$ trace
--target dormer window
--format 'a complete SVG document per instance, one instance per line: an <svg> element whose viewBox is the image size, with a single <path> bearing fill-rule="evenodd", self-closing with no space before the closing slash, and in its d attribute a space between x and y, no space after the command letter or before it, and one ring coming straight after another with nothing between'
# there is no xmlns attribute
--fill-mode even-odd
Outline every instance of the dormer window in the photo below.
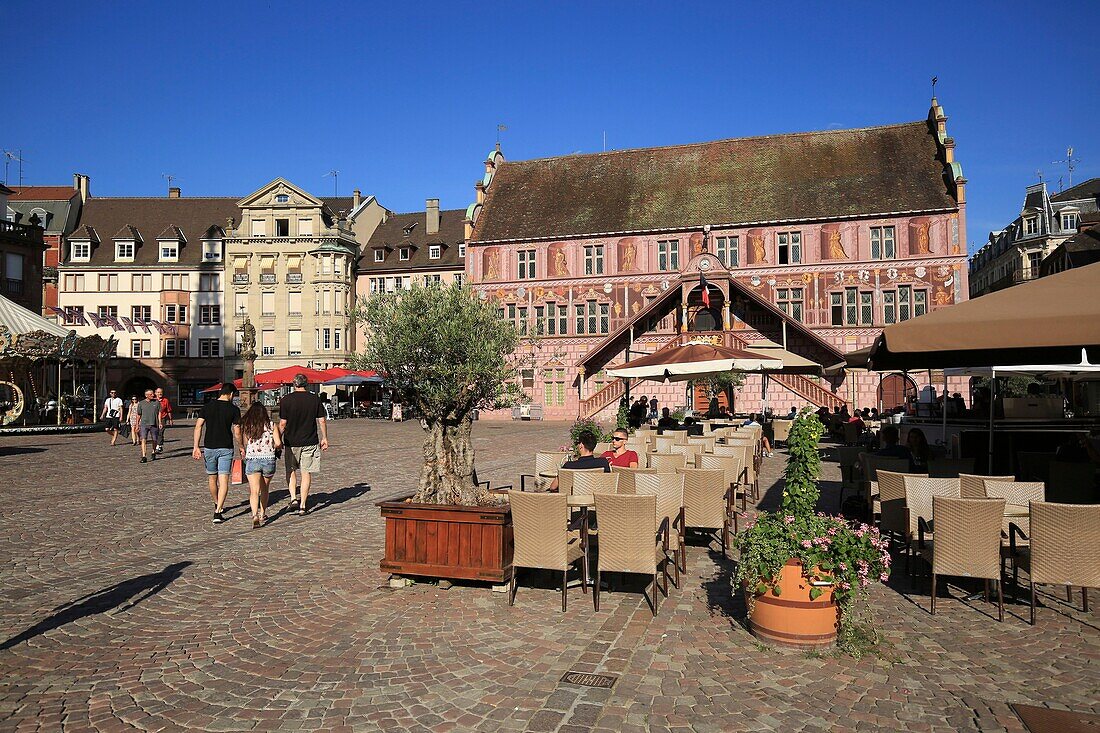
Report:
<svg viewBox="0 0 1100 733"><path fill-rule="evenodd" d="M71 261L76 262L90 262L90 257L91 243L87 241L82 242L71 242Z"/></svg>
<svg viewBox="0 0 1100 733"><path fill-rule="evenodd" d="M132 241L116 241L116 253L115 260L121 262L132 262L134 259L135 243Z"/></svg>
<svg viewBox="0 0 1100 733"><path fill-rule="evenodd" d="M458 246L458 254L459 258L464 258L466 254L466 244L461 242Z"/></svg>
<svg viewBox="0 0 1100 733"><path fill-rule="evenodd" d="M178 262L179 242L171 240L164 240L160 242L160 262Z"/></svg>
<svg viewBox="0 0 1100 733"><path fill-rule="evenodd" d="M1024 227L1025 235L1034 235L1038 234L1038 217L1031 216L1024 219Z"/></svg>
<svg viewBox="0 0 1100 733"><path fill-rule="evenodd" d="M275 196L275 203L289 203L289 195L285 194L279 194Z"/></svg>
<svg viewBox="0 0 1100 733"><path fill-rule="evenodd" d="M1061 215L1061 227L1062 231L1075 231L1077 228L1079 220L1079 216L1077 212L1063 212Z"/></svg>
<svg viewBox="0 0 1100 733"><path fill-rule="evenodd" d="M221 241L215 240L204 240L202 244L203 248L203 262L221 262L223 258Z"/></svg>
<svg viewBox="0 0 1100 733"><path fill-rule="evenodd" d="M384 262L385 254L385 250L380 248L374 250L374 262L379 263Z"/></svg>
<svg viewBox="0 0 1100 733"><path fill-rule="evenodd" d="M441 255L441 245L429 245L429 259L435 260L440 259Z"/></svg>
<svg viewBox="0 0 1100 733"><path fill-rule="evenodd" d="M410 258L410 247L403 247L399 249L399 257L400 261L408 261Z"/></svg>

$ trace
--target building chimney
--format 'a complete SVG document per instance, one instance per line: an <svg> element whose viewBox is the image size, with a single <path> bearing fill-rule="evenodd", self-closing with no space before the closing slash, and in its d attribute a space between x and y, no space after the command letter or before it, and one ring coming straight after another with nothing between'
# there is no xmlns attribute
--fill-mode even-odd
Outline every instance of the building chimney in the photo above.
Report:
<svg viewBox="0 0 1100 733"><path fill-rule="evenodd" d="M181 197L181 189L178 187L170 187L168 190L168 197L177 199Z"/></svg>
<svg viewBox="0 0 1100 733"><path fill-rule="evenodd" d="M82 203L86 203L89 196L90 181L89 176L77 173L74 173L73 178L74 184L74 188L79 192Z"/></svg>
<svg viewBox="0 0 1100 733"><path fill-rule="evenodd" d="M358 208L361 202L361 192L358 188L353 191L353 209Z"/></svg>
<svg viewBox="0 0 1100 733"><path fill-rule="evenodd" d="M431 235L438 234L439 230L440 215L439 210L439 199L426 199L426 234Z"/></svg>

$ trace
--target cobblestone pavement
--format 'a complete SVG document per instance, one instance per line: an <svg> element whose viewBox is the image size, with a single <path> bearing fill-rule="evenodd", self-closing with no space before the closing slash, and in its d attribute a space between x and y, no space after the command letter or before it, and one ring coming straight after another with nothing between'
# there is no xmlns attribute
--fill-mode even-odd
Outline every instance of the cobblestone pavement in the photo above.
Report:
<svg viewBox="0 0 1100 733"><path fill-rule="evenodd" d="M569 613L560 613L560 594L547 582L525 576L514 608L484 586L420 584L392 591L379 569L384 529L374 502L406 493L415 483L420 428L360 420L332 424L333 444L315 488L316 512L304 518L286 514L285 483L276 478L275 521L252 531L243 487L231 490L229 522L214 527L201 466L188 458L190 427L171 431L165 459L142 466L130 445L109 448L103 435L0 437L0 557L0 730L93 731L142 730L512 731L937 730L1025 731L1007 704L1017 702L1100 712L1100 619L1047 594L1034 629L1026 624L1026 606L1014 605L1002 625L985 602L965 602L957 585L931 618L926 589L900 577L873 593L873 608L886 639L880 652L857 659L775 651L759 645L740 625L744 602L730 592L730 563L701 543L689 551L689 572L653 619L637 587L603 595L599 614L579 589L571 589ZM479 473L497 484L514 482L536 448L557 448L567 428L560 424L479 423L475 428ZM567 670L604 672L619 677L612 691L559 683ZM762 483L774 502L783 456L767 460ZM829 483L824 500L835 505L835 484ZM837 477L836 464L825 463L826 479Z"/></svg>

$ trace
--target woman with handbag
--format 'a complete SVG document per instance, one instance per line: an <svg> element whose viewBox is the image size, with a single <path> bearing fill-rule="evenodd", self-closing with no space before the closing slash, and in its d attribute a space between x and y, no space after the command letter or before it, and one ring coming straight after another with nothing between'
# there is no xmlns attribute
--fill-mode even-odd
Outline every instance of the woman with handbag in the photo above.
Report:
<svg viewBox="0 0 1100 733"><path fill-rule="evenodd" d="M282 440L278 425L272 421L265 406L255 401L241 420L242 447L241 451L244 467L244 473L249 484L253 529L262 526L267 520L266 513L270 483L275 471L277 456L281 452Z"/></svg>

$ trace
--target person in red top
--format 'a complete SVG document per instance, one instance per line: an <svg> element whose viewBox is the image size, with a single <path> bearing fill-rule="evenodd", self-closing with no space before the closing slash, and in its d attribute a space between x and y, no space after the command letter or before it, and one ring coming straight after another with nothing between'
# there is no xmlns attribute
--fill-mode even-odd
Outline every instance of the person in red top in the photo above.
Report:
<svg viewBox="0 0 1100 733"><path fill-rule="evenodd" d="M162 388L155 389L155 397L160 403L160 415L162 423L162 427L159 433L159 438L158 443L155 448L155 453L162 454L167 426L173 425L172 414L172 409L169 400L165 396Z"/></svg>
<svg viewBox="0 0 1100 733"><path fill-rule="evenodd" d="M626 430L622 429L618 429L614 431L612 438L612 449L604 452L601 456L609 461L610 466L615 466L633 468L637 468L639 464L639 458L636 452L626 448L626 442L628 438L628 434Z"/></svg>

